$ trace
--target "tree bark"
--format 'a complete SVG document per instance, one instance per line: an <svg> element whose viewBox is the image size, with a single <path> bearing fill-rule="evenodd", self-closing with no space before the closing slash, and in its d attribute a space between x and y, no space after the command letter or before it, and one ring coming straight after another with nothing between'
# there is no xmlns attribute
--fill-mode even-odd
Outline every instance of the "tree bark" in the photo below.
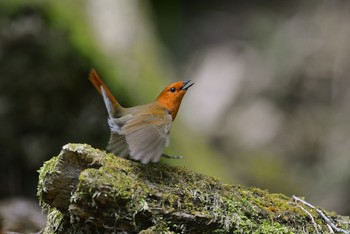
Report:
<svg viewBox="0 0 350 234"><path fill-rule="evenodd" d="M60 154L45 163L39 172L38 196L42 207L48 214L48 220L44 233L74 233L78 232L97 233L206 233L315 233L326 233L330 230L324 219L314 210L282 194L271 194L266 191L255 188L248 188L238 185L232 185L221 183L218 179L195 173L184 168L167 166L161 163L145 165L104 152L84 144L66 144ZM349 221L349 217L341 216L321 210L340 228L345 228Z"/></svg>

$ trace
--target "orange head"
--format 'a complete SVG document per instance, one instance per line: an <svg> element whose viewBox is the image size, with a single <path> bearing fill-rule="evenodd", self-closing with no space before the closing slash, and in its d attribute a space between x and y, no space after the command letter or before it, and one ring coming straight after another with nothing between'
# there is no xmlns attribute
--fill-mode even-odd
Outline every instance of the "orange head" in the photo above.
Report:
<svg viewBox="0 0 350 234"><path fill-rule="evenodd" d="M190 80L184 82L183 81L179 81L172 84L168 86L162 91L158 97L157 96L156 103L157 103L168 110L172 117L172 120L174 120L176 116L180 106L182 100L186 92L194 83L189 84Z"/></svg>

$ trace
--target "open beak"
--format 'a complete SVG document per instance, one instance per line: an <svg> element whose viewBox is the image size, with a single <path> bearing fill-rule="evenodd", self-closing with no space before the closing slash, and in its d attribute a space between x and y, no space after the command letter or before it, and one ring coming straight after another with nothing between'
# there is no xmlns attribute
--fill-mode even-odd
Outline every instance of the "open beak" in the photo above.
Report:
<svg viewBox="0 0 350 234"><path fill-rule="evenodd" d="M181 90L186 90L186 91L195 83L190 83L191 80L190 80L183 82L183 84L180 89ZM187 85L188 84L190 85Z"/></svg>

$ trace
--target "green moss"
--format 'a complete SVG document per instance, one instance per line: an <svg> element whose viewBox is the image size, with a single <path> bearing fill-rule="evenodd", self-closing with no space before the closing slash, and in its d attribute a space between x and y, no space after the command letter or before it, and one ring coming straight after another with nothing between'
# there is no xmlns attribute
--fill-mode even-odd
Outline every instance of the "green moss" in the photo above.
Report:
<svg viewBox="0 0 350 234"><path fill-rule="evenodd" d="M78 166L80 171L77 175L77 184L69 194L70 198L69 208L64 218L69 217L70 222L64 230L103 232L106 231L125 230L129 232L136 232L140 231L152 233L152 231L162 233L189 233L205 226L203 233L296 233L302 230L311 233L315 231L309 216L288 197L281 194L271 194L264 190L253 188L248 188L238 185L232 185L224 184L215 178L195 173L184 168L172 167L160 164L144 165L93 149L89 146L71 144L65 146L59 157L54 158L40 169L39 190L46 190L41 181L47 181L53 171L57 173L57 165L65 165L63 161L69 159ZM313 216L320 230L328 230L325 224L314 211L308 209ZM49 205L49 212L53 212L50 222L55 226L60 217Z"/></svg>
<svg viewBox="0 0 350 234"><path fill-rule="evenodd" d="M43 233L58 233L62 232L63 228L68 224L69 226L69 217L66 216L55 208L51 208L50 210L49 208L47 219L47 225L43 231Z"/></svg>
<svg viewBox="0 0 350 234"><path fill-rule="evenodd" d="M37 195L39 199L39 203L41 207L45 210L49 208L42 198L43 192L47 192L47 188L45 186L45 179L46 181L49 177L48 174L54 172L58 162L58 155L57 157L53 157L51 160L44 162L43 166L38 170L39 176L38 184Z"/></svg>
<svg viewBox="0 0 350 234"><path fill-rule="evenodd" d="M292 234L293 232L293 231L282 225L276 222L272 223L268 222L269 221L264 221L262 224L257 227L258 228L251 233L268 234L274 234L272 233L279 234Z"/></svg>
<svg viewBox="0 0 350 234"><path fill-rule="evenodd" d="M136 176L132 177L128 176L129 172L132 171L127 162L123 164L118 164L120 158L116 159L114 155L114 160L110 166L111 167L102 167L98 169L90 168L82 171L79 177L79 182L76 190L72 196L72 204L81 207L89 207L89 210L82 211L71 208L70 211L73 216L80 216L81 212L85 212L85 218L94 217L103 220L109 220L109 225L111 225L119 220L124 220L137 227L136 216L141 212L148 209L147 197L149 193L149 189L142 181L138 180ZM74 221L79 225L84 225L78 219ZM129 221L131 213L133 220ZM98 212L104 209L104 213ZM105 161L110 161L107 157Z"/></svg>

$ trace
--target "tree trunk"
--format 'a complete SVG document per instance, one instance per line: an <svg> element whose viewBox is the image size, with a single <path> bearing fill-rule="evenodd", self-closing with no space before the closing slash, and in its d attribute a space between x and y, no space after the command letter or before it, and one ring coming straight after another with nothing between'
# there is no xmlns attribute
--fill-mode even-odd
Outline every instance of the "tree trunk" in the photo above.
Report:
<svg viewBox="0 0 350 234"><path fill-rule="evenodd" d="M160 163L145 165L115 156L83 144L66 144L59 155L46 162L40 170L38 190L38 195L41 205L48 213L48 220L44 233L74 233L78 232L97 233L134 233L138 232L147 233L161 232L170 233L304 233L330 232L326 222L315 209L311 209L303 204L281 194L272 194L256 188L248 188L238 185L224 184L217 179L199 174L180 167L171 167ZM345 228L350 218L323 211L338 228Z"/></svg>

